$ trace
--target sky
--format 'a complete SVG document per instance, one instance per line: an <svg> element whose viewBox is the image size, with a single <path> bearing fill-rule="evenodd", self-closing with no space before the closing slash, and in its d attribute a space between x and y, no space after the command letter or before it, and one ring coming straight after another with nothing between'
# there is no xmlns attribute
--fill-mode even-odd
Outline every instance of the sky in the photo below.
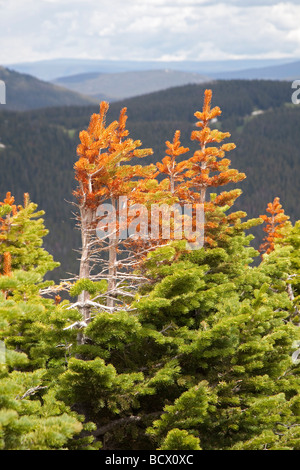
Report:
<svg viewBox="0 0 300 470"><path fill-rule="evenodd" d="M106 59L117 60L207 60L300 58L300 0L281 1L273 0L93 0L0 0L0 65L49 59L62 58Z"/></svg>

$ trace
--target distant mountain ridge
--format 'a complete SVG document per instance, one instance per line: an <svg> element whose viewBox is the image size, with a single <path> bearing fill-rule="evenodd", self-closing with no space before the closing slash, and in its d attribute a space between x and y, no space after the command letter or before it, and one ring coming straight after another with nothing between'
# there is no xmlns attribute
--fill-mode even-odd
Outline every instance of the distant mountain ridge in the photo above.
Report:
<svg viewBox="0 0 300 470"><path fill-rule="evenodd" d="M89 105L99 102L94 98L84 95L69 90L60 86L40 80L30 75L17 72L0 66L0 80L4 81L6 88L6 105L1 105L1 109L22 111L47 107L66 106L74 105L79 106Z"/></svg>
<svg viewBox="0 0 300 470"><path fill-rule="evenodd" d="M248 79L281 80L291 80L300 79L300 61L295 61L295 62L284 64L270 66L259 68L247 69L243 70L222 72L216 73L211 73L212 77L219 79L227 79L225 80L234 79Z"/></svg>
<svg viewBox="0 0 300 470"><path fill-rule="evenodd" d="M4 66L14 70L32 75L43 80L51 81L57 78L85 73L95 72L102 73L115 73L163 69L169 69L187 72L194 72L206 75L219 74L224 72L228 72L244 70L255 68L261 68L276 65L291 63L299 59L298 58L272 59L244 59L228 60L206 61L195 61L190 60L176 61L142 60L144 61L122 60L100 60L67 58L60 58L40 61L9 64Z"/></svg>
<svg viewBox="0 0 300 470"><path fill-rule="evenodd" d="M211 80L210 78L197 73L177 71L169 69L157 70L138 71L115 73L95 73L80 74L68 77L64 77L54 80L53 83L68 88L73 91L98 98L105 96L109 98L109 101L113 101L146 94L188 84L197 84L206 82Z"/></svg>
<svg viewBox="0 0 300 470"><path fill-rule="evenodd" d="M25 110L56 106L72 105L77 106L93 104L103 100L110 102L122 100L185 85L207 83L216 80L263 80L279 80L292 81L300 78L300 60L284 59L231 60L215 61L151 61L101 60L79 59L57 59L17 64L12 65L8 68L0 67L0 80L7 82L7 100L6 109L19 110Z"/></svg>

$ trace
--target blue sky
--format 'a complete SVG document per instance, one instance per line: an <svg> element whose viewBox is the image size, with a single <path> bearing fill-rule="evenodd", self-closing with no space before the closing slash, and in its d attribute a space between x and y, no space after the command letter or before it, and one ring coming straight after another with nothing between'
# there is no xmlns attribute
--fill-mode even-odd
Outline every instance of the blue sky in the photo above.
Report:
<svg viewBox="0 0 300 470"><path fill-rule="evenodd" d="M214 60L262 58L300 58L300 0L288 1L260 0L132 0L0 0L0 64L59 58L76 58L130 60Z"/></svg>

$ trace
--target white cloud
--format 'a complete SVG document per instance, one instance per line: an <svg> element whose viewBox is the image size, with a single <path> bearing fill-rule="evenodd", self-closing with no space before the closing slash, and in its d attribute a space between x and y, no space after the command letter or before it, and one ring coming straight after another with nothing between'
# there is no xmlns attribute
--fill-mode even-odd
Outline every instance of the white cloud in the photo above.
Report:
<svg viewBox="0 0 300 470"><path fill-rule="evenodd" d="M112 59L176 59L211 60L235 58L282 57L296 57L300 48L300 9L299 0L287 1L263 0L129 0L43 0L0 0L1 11L0 24L0 63L9 63L61 57Z"/></svg>

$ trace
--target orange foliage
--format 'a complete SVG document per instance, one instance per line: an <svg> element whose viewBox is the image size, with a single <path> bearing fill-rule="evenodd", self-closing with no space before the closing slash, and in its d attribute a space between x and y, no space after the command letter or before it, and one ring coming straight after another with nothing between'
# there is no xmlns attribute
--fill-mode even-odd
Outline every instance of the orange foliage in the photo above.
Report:
<svg viewBox="0 0 300 470"><path fill-rule="evenodd" d="M7 236L9 232L13 222L13 217L17 215L19 210L23 209L21 205L14 205L15 199L11 194L11 192L7 192L5 197L3 201L4 202L0 201L0 207L9 206L4 216L0 217L0 243L7 241ZM11 276L11 261L12 261L10 252L4 252L2 256L3 256L3 275ZM29 197L28 193L24 193L24 208L29 204Z"/></svg>
<svg viewBox="0 0 300 470"><path fill-rule="evenodd" d="M99 220L96 215L97 207L106 202L110 202L116 210L117 239L123 228L118 225L120 210L118 202L120 196L127 196L128 209L133 208L127 219L127 223L139 224L133 214L136 204L142 204L148 211L148 230L143 230L152 235L153 217L156 225L160 227L157 238L140 239L132 238L122 241L122 246L134 253L137 262L154 246L166 244L170 240L160 235L170 220L163 215L151 216L153 204L165 204L169 207L175 203L182 207L186 204L192 205L194 211L196 204L203 204L205 216L205 246L210 247L226 241L228 237L235 229L240 227L240 219L246 215L242 212L226 215L226 210L232 206L241 193L240 190L225 191L218 195L213 195L207 200L208 190L241 181L245 178L245 174L230 168L231 162L225 155L236 147L234 143L223 144L223 140L230 137L230 133L209 128L210 123L222 113L219 107L211 107L212 90L205 90L203 109L194 113L197 119L196 128L191 134L191 140L199 143L199 148L188 158L183 157L190 149L181 145L180 139L181 133L177 129L172 141L166 141L166 153L161 162L149 166L131 165L130 161L135 157L144 157L153 153L151 149L140 150L141 142L130 138L126 125L127 119L126 108L121 109L119 120L106 125L106 116L110 105L104 101L100 105L100 113L92 115L88 129L80 132L80 143L77 148L78 160L75 164L75 177L79 184L75 192L80 208L81 234L87 234L81 238L86 251L81 260L80 276L89 277L89 251L91 231ZM110 242L109 251L110 278L114 276L113 267L118 265L116 255L119 251L118 241ZM170 229L170 239L179 239L181 227L179 220L174 217ZM137 225L136 230L141 230L141 226Z"/></svg>
<svg viewBox="0 0 300 470"><path fill-rule="evenodd" d="M285 215L281 204L280 203L280 198L276 197L273 202L268 204L266 211L271 215L260 215L260 217L266 224L263 230L268 234L264 239L259 249L260 253L264 252L268 254L274 250L275 246L275 240L278 239L283 238L283 234L280 233L280 230L285 224L289 219L289 216Z"/></svg>
<svg viewBox="0 0 300 470"><path fill-rule="evenodd" d="M6 276L11 276L11 253L9 252L5 252L3 255L4 260L3 263L3 275Z"/></svg>
<svg viewBox="0 0 300 470"><path fill-rule="evenodd" d="M199 111L194 114L198 121L195 125L201 130L194 130L191 134L191 140L198 142L200 148L196 150L190 159L191 165L185 176L189 177L190 197L195 200L204 204L205 218L205 245L209 247L216 246L218 242L222 242L226 240L226 236L232 232L233 228L239 224L242 213L224 215L226 214L219 209L223 207L231 207L237 198L241 194L241 190L232 190L228 192L223 192L211 199L207 200L207 191L212 188L217 188L227 184L240 182L246 178L246 175L234 169L230 169L231 161L225 157L226 152L232 151L236 147L234 143L222 144L223 140L231 136L229 132L222 132L217 129L210 129L211 121L221 115L221 111L219 107L211 108L212 90L205 90L203 107L202 112Z"/></svg>
<svg viewBox="0 0 300 470"><path fill-rule="evenodd" d="M242 215L241 211L236 217L223 215L218 209L225 206L231 207L242 192L238 190L232 190L228 192L223 192L210 201L207 200L207 191L212 188L217 188L232 183L236 183L246 178L245 174L234 169L230 169L231 161L224 155L236 147L233 143L222 144L223 140L231 135L227 132L221 132L217 129L211 130L209 126L212 120L222 114L219 107L211 108L212 90L205 90L203 110L195 112L195 116L198 120L195 126L201 129L191 132L191 140L198 142L200 148L195 151L191 157L178 163L174 159L190 150L181 146L180 141L180 131L176 131L172 145L167 140L167 156L157 166L160 172L168 175L171 194L175 196L179 204L192 203L203 203L205 214L205 246L216 246L217 240L221 240L232 230L232 226L237 226Z"/></svg>
<svg viewBox="0 0 300 470"><path fill-rule="evenodd" d="M176 157L180 156L189 151L189 148L181 147L180 136L180 132L181 131L177 130L174 135L173 142L166 141L166 146L167 148L166 153L167 155L163 158L162 163L159 162L156 164L159 171L169 176L169 189L172 195L176 193L175 182L183 182L184 178L183 172L187 170L188 164L187 160L176 164Z"/></svg>
<svg viewBox="0 0 300 470"><path fill-rule="evenodd" d="M30 201L30 198L28 193L24 193L24 208L25 208L29 205Z"/></svg>
<svg viewBox="0 0 300 470"><path fill-rule="evenodd" d="M224 144L220 147L206 145L220 143L226 138L231 136L229 132L221 132L217 129L211 130L209 126L210 121L220 115L221 111L219 107L211 108L212 90L205 90L203 110L194 114L199 120L195 125L201 128L201 131L196 130L191 133L191 140L195 140L199 143L200 149L196 151L190 161L192 163L191 168L186 174L190 179L190 186L196 191L200 191L200 202L205 202L206 190L211 187L219 187L230 183L242 181L246 177L244 173L239 173L238 170L229 169L231 161L225 157L225 153L236 148L235 144L231 143Z"/></svg>
<svg viewBox="0 0 300 470"><path fill-rule="evenodd" d="M10 206L10 210L6 213L5 217L0 217L0 241L6 239L6 235L9 230L11 223L11 217L12 217L17 214L18 210L22 206L18 206L18 207L14 204L15 200L13 196L12 197L11 192L7 192L5 198L3 202L0 201L0 206Z"/></svg>
<svg viewBox="0 0 300 470"><path fill-rule="evenodd" d="M127 117L126 113L127 109L123 108L120 113L119 121L114 121L106 127L106 115L109 108L109 104L103 101L100 105L100 112L91 116L90 123L88 129L81 131L79 135L81 143L77 147L78 160L75 164L75 177L79 184L75 194L80 204L95 210L97 206L107 200L131 193L132 187L132 180L135 175L135 166L126 166L126 171L124 171L124 163L129 161L134 157L142 158L153 153L152 149L144 149L140 150L141 142L128 137L128 130L126 130L126 125ZM148 167L143 169L143 173L139 167L139 173L145 176L152 171L153 173L153 167Z"/></svg>

